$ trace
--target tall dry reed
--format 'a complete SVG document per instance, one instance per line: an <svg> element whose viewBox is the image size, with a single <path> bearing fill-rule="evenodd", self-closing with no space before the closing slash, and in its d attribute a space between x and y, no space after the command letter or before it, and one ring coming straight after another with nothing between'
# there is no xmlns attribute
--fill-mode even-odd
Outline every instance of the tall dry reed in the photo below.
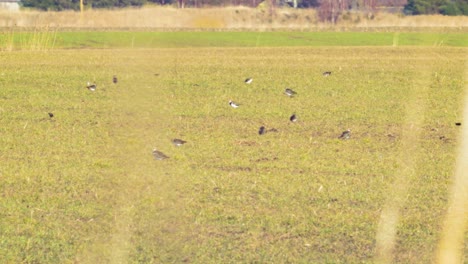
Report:
<svg viewBox="0 0 468 264"><path fill-rule="evenodd" d="M377 13L371 20L363 13L345 13L336 25L319 22L316 17L316 12L312 9L303 9L279 8L272 15L268 10L260 8L250 8L239 6L219 8L209 8L197 9L193 8L179 9L171 7L150 7L107 10L88 10L82 13L73 11L52 12L30 11L10 12L4 11L0 13L0 27L7 28L11 27L24 28L77 28L100 29L163 29L167 30L190 29L210 29L229 30L244 29L259 30L266 29L317 30L334 28L357 29L394 27L403 28L458 28L462 29L468 27L468 17L464 16L452 17L436 15L424 16L406 16L384 13Z"/></svg>

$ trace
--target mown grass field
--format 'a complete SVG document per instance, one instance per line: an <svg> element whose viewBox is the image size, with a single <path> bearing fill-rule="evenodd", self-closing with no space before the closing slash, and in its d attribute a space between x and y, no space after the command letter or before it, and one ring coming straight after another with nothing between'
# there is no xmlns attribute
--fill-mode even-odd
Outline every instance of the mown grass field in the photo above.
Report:
<svg viewBox="0 0 468 264"><path fill-rule="evenodd" d="M279 31L271 32L249 32L233 31L214 32L210 31L190 32L182 31L166 32L132 31L68 31L58 30L53 28L46 27L37 29L33 32L24 31L19 28L11 28L0 33L0 47L4 50L24 49L29 50L41 50L57 48L75 49L80 48L180 48L201 47L229 47L233 48L248 47L312 47L369 46L429 46L468 47L468 36L465 29L454 30L447 29L448 32L362 32L305 32L295 31L283 32Z"/></svg>
<svg viewBox="0 0 468 264"><path fill-rule="evenodd" d="M460 47L433 45L394 47L390 44L373 44L372 35L366 35L359 46L337 41L336 45L289 47L281 45L211 47L209 43L196 48L164 46L131 48L129 44L105 48L98 42L84 50L80 44L62 49L39 51L22 50L0 53L0 164L1 215L0 230L0 254L4 263L370 263L375 262L377 226L386 201L400 192L392 192L394 181L405 177L393 260L397 263L431 263L434 259L447 206L460 129L454 123L461 120L466 68L466 42ZM168 160L154 161L151 152L154 146L169 156ZM342 141L336 138L348 127L352 132L351 140ZM174 137L189 141L185 146L177 148L169 142ZM257 132L260 125L279 130L260 136ZM291 99L282 93L287 86L299 94ZM85 87L87 81L96 82L97 90L91 93ZM232 99L242 105L237 109L231 108L227 102ZM299 119L295 124L287 119L295 112ZM243 82L248 76L255 79L249 86ZM325 71L333 71L327 79L321 75ZM112 83L113 74L120 78L117 84Z"/></svg>

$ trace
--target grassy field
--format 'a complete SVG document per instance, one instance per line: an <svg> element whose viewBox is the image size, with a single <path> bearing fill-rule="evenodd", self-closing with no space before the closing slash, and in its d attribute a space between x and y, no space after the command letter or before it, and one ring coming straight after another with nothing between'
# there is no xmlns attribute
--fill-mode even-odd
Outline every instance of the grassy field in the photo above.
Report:
<svg viewBox="0 0 468 264"><path fill-rule="evenodd" d="M435 46L468 47L468 34L462 31L445 33L437 32L205 32L155 32L121 31L117 32L87 31L68 32L45 28L39 29L34 32L23 32L14 27L0 35L0 46L5 50L21 49L38 50L57 48L66 48L70 49L83 48L152 48L227 47L294 47L309 46L313 47L322 46L332 47L347 46Z"/></svg>
<svg viewBox="0 0 468 264"><path fill-rule="evenodd" d="M392 33L384 41L374 44L343 45L339 38L355 38L373 44L373 35L354 37L335 33L335 42L327 42L319 47L287 47L280 41L267 45L241 44L211 47L209 42L196 48L183 48L199 41L192 33L177 33L189 42L174 48L169 40L165 46L138 40L138 49L128 48L128 36L148 33L105 33L103 42L83 38L65 49L39 51L23 50L0 53L2 68L0 72L0 189L1 193L0 254L5 263L374 263L376 254L376 235L382 211L395 196L400 217L397 224L396 247L392 256L395 263L433 263L447 206L460 128L455 125L461 118L465 79L466 43L455 37L441 45L434 45L432 40L421 46L392 47ZM80 39L83 33L57 33L57 43L67 43L62 39ZM154 160L151 153L154 146L171 158L163 161ZM189 141L184 147L174 147L170 141L174 137ZM351 139L343 141L336 138L347 128L351 129ZM278 130L261 136L257 132L261 125ZM299 94L291 99L282 93L287 86ZM87 81L96 82L97 89L94 93L85 88ZM242 106L234 110L227 104L231 99ZM298 123L291 123L288 116L297 113ZM237 39L234 33L224 33L223 38ZM243 82L248 76L255 79L249 86ZM322 77L323 71L333 71L330 77ZM126 40L120 44L109 40L119 38ZM117 75L119 82L112 84L112 75ZM407 39L417 39L417 34Z"/></svg>

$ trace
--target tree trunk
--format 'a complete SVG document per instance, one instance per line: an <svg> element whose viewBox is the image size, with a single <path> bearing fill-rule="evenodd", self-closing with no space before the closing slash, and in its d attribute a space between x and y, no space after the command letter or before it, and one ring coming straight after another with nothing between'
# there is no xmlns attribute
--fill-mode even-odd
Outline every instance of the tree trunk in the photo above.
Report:
<svg viewBox="0 0 468 264"><path fill-rule="evenodd" d="M185 4L185 0L178 0L178 7L180 8L184 8Z"/></svg>

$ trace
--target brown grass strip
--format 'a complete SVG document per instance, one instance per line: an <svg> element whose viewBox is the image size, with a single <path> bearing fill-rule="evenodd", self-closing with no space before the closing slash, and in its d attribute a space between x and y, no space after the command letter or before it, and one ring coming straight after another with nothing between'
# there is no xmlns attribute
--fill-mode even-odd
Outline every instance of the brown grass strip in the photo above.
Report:
<svg viewBox="0 0 468 264"><path fill-rule="evenodd" d="M168 29L172 30L185 29L231 30L235 29L250 30L328 30L371 30L381 28L392 28L397 31L406 30L413 30L419 28L437 28L446 31L450 28L455 29L466 29L468 25L468 16L462 16L422 15L418 16L404 16L380 12L372 19L366 18L366 13L349 13L344 16L334 25L318 21L315 9L304 9L278 8L273 15L261 8L251 8L239 6L204 8L191 8L181 9L170 7L161 7L148 6L141 8L127 8L114 10L101 9L87 10L82 13L73 11L47 12L28 10L17 12L0 11L0 28L35 28L40 27L86 29Z"/></svg>

